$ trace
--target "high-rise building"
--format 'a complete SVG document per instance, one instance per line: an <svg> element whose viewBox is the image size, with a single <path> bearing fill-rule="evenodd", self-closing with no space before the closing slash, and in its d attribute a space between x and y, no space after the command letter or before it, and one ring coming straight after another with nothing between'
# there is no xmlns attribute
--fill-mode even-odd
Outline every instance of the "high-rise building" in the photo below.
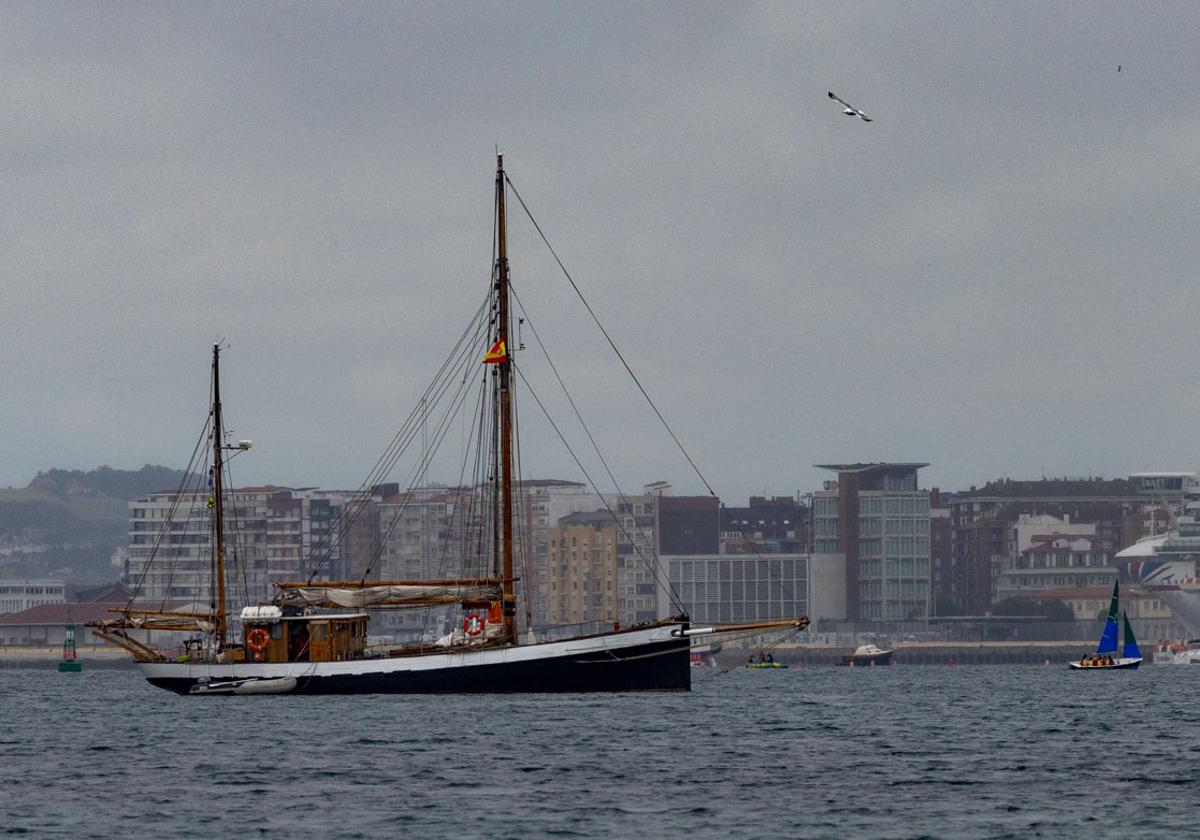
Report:
<svg viewBox="0 0 1200 840"><path fill-rule="evenodd" d="M313 575L322 580L346 574L345 551L356 547L365 564L379 537L357 537L364 525L350 526L348 540L343 513L347 494L266 485L228 490L225 512L225 554L229 599L236 604L258 603L273 596L273 583ZM211 537L212 511L207 490L177 494L173 491L150 494L130 503L130 528L126 581L142 600L205 604L215 603L213 584L214 546Z"/></svg>
<svg viewBox="0 0 1200 840"><path fill-rule="evenodd" d="M600 496L586 492L587 486L583 483L558 479L527 479L513 483L515 530L518 543L516 549L518 555L515 559L522 579L518 584L523 590L523 602L533 625L547 624L548 613L549 583L547 568L548 546L548 529L554 526L560 518L571 513L595 510L603 506Z"/></svg>
<svg viewBox="0 0 1200 840"><path fill-rule="evenodd" d="M565 624L577 625L595 622L611 622L617 616L619 598L617 556L617 528L608 510L589 513L573 513L559 519L557 524L548 530L548 553L547 580L548 586L547 619L551 625Z"/></svg>
<svg viewBox="0 0 1200 840"><path fill-rule="evenodd" d="M928 616L930 607L930 492L918 489L917 472L925 463L860 463L817 466L837 473L838 478L813 495L813 545L815 554L842 554L845 559L847 617L854 620L901 621Z"/></svg>
<svg viewBox="0 0 1200 840"><path fill-rule="evenodd" d="M153 493L130 503L130 528L127 582L141 600L173 603L216 604L216 595L213 585L214 547L210 534L213 512L208 503L210 492L198 490L178 495L174 492ZM233 585L235 597L258 601L266 596L268 551L267 542L267 504L270 497L284 488L259 487L234 490L225 523L226 560L233 572L229 577Z"/></svg>
<svg viewBox="0 0 1200 840"><path fill-rule="evenodd" d="M639 496L625 497L616 500L618 531L617 557L619 597L617 617L624 625L637 624L655 620L658 616L658 583L656 577L658 566L658 511L662 496L650 493Z"/></svg>

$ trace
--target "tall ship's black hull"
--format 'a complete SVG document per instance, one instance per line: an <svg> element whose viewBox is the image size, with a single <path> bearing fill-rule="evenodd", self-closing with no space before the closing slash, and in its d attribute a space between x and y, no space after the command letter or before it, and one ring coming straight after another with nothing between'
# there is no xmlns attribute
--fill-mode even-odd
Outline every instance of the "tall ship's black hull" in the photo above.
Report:
<svg viewBox="0 0 1200 840"><path fill-rule="evenodd" d="M518 647L365 659L351 662L199 664L179 663L139 663L139 667L151 684L180 694L229 693L350 694L389 693L482 693L690 691L690 643L686 638L670 637L670 625L609 635ZM219 687L239 681L243 689L223 691ZM281 685L287 680L284 690L266 690L272 683Z"/></svg>

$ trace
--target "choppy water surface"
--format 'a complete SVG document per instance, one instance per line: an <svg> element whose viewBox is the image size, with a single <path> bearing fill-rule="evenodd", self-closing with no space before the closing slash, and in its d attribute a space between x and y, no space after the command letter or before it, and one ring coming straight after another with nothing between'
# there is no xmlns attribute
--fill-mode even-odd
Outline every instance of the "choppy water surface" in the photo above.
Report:
<svg viewBox="0 0 1200 840"><path fill-rule="evenodd" d="M487 838L586 837L945 837L1161 837L1191 835L1200 794L1200 726L1194 714L1200 668L1148 666L1137 672L1070 673L1065 666L897 667L875 669L806 668L697 673L691 694L594 696L231 697L181 698L152 688L133 672L0 670L0 833L63 837L229 837L233 836Z"/></svg>

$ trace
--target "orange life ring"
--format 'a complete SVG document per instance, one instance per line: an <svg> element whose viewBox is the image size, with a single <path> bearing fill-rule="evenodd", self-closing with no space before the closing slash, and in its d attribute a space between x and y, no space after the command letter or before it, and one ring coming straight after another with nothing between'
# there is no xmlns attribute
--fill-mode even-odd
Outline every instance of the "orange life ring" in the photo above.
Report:
<svg viewBox="0 0 1200 840"><path fill-rule="evenodd" d="M485 625L485 621L483 617L476 613L471 613L464 616L463 626L464 632L470 636L476 636L483 632Z"/></svg>
<svg viewBox="0 0 1200 840"><path fill-rule="evenodd" d="M269 635L266 629L261 627L255 627L248 632L247 639L247 646L255 651L260 652L266 649L269 643L270 639Z"/></svg>

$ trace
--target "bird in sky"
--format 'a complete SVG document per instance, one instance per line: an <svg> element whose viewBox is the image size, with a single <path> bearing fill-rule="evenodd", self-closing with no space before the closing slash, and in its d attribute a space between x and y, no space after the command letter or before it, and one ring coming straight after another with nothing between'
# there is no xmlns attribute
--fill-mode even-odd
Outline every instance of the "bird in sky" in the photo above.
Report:
<svg viewBox="0 0 1200 840"><path fill-rule="evenodd" d="M828 97L843 106L843 114L850 116L856 116L869 123L872 119L856 108L850 105L835 95L832 91L828 91Z"/></svg>

